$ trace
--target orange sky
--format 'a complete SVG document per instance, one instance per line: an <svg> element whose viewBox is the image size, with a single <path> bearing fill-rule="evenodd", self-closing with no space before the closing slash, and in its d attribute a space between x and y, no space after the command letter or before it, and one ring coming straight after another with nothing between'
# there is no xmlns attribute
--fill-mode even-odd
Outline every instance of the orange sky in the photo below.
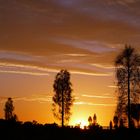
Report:
<svg viewBox="0 0 140 140"><path fill-rule="evenodd" d="M19 120L36 120L42 123L52 123L56 121L53 117L51 109L53 90L53 82L56 74L60 69L65 68L71 73L71 81L73 85L73 94L76 98L76 99L72 108L72 116L70 122L71 125L77 123L81 120L87 121L89 115L97 114L98 123L102 125L108 125L113 116L116 104L115 84L113 61L119 52L124 46L125 43L130 44L139 51L140 49L140 15L139 9L140 7L140 0L103 0L58 0L31 0L33 1L25 0L1 0L0 3L0 118L4 117L3 107L7 97L13 97L15 108L15 112L18 116Z"/></svg>

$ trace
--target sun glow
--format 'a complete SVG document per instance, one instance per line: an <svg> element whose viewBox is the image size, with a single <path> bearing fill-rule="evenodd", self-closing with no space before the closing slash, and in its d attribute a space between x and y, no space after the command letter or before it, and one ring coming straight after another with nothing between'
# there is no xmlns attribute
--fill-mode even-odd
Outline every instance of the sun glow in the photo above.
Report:
<svg viewBox="0 0 140 140"><path fill-rule="evenodd" d="M88 127L88 122L84 120L78 120L76 124L76 126L78 126L82 129L84 129L87 125Z"/></svg>
<svg viewBox="0 0 140 140"><path fill-rule="evenodd" d="M80 128L83 129L84 129L85 125L86 127L87 125L86 121L82 120L80 122Z"/></svg>

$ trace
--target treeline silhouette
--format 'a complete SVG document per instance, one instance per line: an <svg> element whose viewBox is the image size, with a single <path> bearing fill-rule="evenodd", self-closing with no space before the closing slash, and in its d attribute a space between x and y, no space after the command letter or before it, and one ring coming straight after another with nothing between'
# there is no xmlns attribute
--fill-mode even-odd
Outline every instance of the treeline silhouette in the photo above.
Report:
<svg viewBox="0 0 140 140"><path fill-rule="evenodd" d="M35 121L31 122L28 121L23 123L18 121L8 120L0 119L0 139L9 140L58 140L56 139L63 140L74 140L72 139L79 140L123 140L130 139L139 140L140 136L140 129L132 129L125 128L111 129L103 129L100 127L95 127L97 126L91 127L89 128L91 129L81 129L77 127L60 127L56 124L40 124Z"/></svg>

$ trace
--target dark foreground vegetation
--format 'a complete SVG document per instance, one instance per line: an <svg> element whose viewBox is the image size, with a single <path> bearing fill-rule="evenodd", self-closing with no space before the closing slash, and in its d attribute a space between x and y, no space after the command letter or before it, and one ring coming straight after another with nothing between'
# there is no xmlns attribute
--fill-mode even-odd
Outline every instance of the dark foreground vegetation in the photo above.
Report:
<svg viewBox="0 0 140 140"><path fill-rule="evenodd" d="M89 129L85 129L83 130L79 128L72 128L68 127L62 128L59 127L55 124L49 124L41 125L43 124L38 124L35 122L25 122L25 123L10 121L2 120L1 118L0 123L0 139L7 140L123 140L131 139L135 140L140 139L140 129L129 129L123 128L110 130L108 129L103 129L98 127L94 127Z"/></svg>

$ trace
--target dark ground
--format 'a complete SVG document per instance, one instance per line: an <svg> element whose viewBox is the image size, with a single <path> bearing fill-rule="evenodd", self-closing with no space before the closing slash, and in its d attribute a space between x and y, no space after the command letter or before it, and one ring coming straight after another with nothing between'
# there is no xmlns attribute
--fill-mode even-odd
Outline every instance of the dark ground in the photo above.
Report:
<svg viewBox="0 0 140 140"><path fill-rule="evenodd" d="M78 128L59 128L57 125L53 124L48 124L44 125L38 124L34 124L31 122L27 122L23 123L19 122L14 122L2 120L0 120L0 140L58 140L56 139L61 140L125 140L129 139L134 140L140 140L140 129L128 129L124 128L113 130L106 130L99 128L95 128L84 130L82 130Z"/></svg>

